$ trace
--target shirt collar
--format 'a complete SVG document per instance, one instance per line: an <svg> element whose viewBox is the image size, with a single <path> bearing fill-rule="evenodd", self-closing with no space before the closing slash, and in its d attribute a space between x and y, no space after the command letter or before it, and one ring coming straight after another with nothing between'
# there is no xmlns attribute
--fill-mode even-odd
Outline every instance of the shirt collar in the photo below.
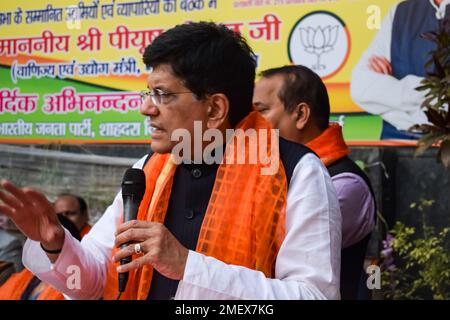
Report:
<svg viewBox="0 0 450 320"><path fill-rule="evenodd" d="M429 0L430 3L436 11L436 18L439 20L443 19L445 17L446 11L446 7L449 3L450 5L450 0L444 0L440 3L439 7L434 1L435 0Z"/></svg>

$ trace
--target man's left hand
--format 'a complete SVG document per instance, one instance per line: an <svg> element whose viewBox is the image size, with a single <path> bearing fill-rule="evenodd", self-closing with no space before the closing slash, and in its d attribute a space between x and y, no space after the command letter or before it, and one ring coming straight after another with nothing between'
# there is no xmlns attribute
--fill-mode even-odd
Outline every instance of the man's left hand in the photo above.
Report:
<svg viewBox="0 0 450 320"><path fill-rule="evenodd" d="M182 245L163 224L154 222L131 220L119 226L116 232L115 246L118 247L125 243L130 243L127 247L118 251L113 257L113 261L118 261L121 259L135 254L135 245L139 243L143 255L129 263L119 266L117 272L126 272L140 267L146 264L150 264L160 273L166 277L175 280L182 280L189 250Z"/></svg>

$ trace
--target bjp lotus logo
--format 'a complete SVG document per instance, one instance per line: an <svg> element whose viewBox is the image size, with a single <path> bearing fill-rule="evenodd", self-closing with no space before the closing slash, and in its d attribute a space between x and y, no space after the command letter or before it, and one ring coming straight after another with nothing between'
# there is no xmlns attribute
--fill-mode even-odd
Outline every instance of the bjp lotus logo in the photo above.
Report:
<svg viewBox="0 0 450 320"><path fill-rule="evenodd" d="M312 69L323 78L330 77L338 72L344 65L348 57L350 49L350 38L348 30L343 21L333 13L325 11L316 11L308 14L299 19L291 32L288 43L288 52L290 60L295 64L304 65Z"/></svg>
<svg viewBox="0 0 450 320"><path fill-rule="evenodd" d="M317 57L317 61L315 65L312 66L314 70L319 70L324 69L327 67L319 61L322 54L332 51L337 41L339 25L334 26L327 26L323 27L319 26L316 28L309 27L305 28L299 28L300 34L300 39L303 46L306 52L313 54Z"/></svg>

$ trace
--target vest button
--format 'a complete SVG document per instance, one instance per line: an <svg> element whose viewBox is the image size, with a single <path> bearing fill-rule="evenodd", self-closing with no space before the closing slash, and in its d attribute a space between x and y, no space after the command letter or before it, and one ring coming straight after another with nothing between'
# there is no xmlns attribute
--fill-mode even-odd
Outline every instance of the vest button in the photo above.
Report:
<svg viewBox="0 0 450 320"><path fill-rule="evenodd" d="M202 173L200 169L196 168L192 170L191 173L194 178L200 178L202 175Z"/></svg>
<svg viewBox="0 0 450 320"><path fill-rule="evenodd" d="M185 218L189 220L193 219L194 217L194 211L192 210L187 210L185 214Z"/></svg>

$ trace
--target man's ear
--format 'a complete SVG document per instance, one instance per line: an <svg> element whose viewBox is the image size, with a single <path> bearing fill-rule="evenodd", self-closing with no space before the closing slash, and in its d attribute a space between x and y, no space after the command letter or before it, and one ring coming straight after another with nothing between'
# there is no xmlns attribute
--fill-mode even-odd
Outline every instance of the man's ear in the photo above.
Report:
<svg viewBox="0 0 450 320"><path fill-rule="evenodd" d="M309 105L307 103L301 102L295 108L293 114L295 117L295 121L296 129L299 130L303 130L307 124L310 119L311 114L311 110Z"/></svg>
<svg viewBox="0 0 450 320"><path fill-rule="evenodd" d="M208 117L207 121L207 125L208 129L217 128L221 127L223 123L227 121L228 117L229 109L229 101L225 94L219 93L215 93L208 97L207 116Z"/></svg>

